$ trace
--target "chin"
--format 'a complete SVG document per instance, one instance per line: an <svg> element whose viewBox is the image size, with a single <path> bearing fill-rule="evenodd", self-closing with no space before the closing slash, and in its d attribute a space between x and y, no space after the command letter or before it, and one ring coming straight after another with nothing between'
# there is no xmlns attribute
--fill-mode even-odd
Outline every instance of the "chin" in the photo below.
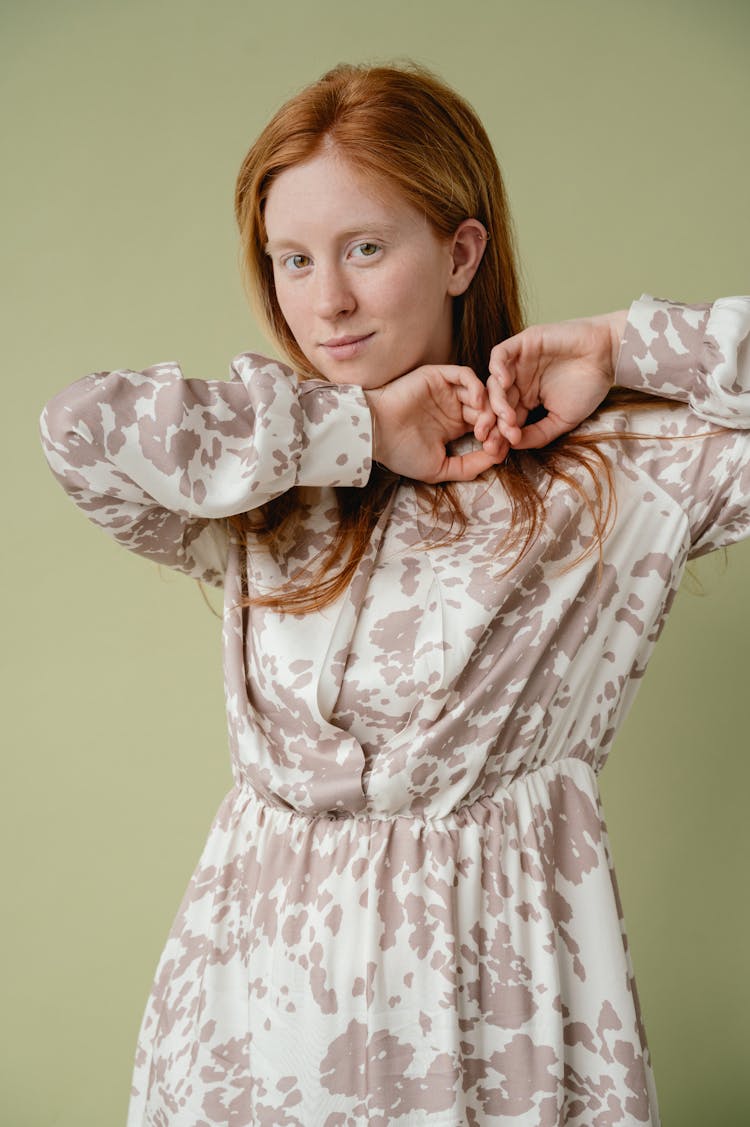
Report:
<svg viewBox="0 0 750 1127"><path fill-rule="evenodd" d="M392 358L380 362L375 358L368 356L337 363L327 363L319 368L320 374L332 383L359 386L365 390L375 390L381 388L422 365L425 361L419 359L396 361Z"/></svg>
<svg viewBox="0 0 750 1127"><path fill-rule="evenodd" d="M340 365L328 368L328 370L322 373L329 382L345 385L356 385L365 390L375 390L383 387L412 369L406 368L385 375L382 367L370 365L366 368L359 368L354 363L350 366Z"/></svg>
<svg viewBox="0 0 750 1127"><path fill-rule="evenodd" d="M361 375L361 386L370 389L381 388L421 366L425 362L417 359L397 364L392 363L379 365L369 364L366 372ZM359 373L357 377L359 383Z"/></svg>

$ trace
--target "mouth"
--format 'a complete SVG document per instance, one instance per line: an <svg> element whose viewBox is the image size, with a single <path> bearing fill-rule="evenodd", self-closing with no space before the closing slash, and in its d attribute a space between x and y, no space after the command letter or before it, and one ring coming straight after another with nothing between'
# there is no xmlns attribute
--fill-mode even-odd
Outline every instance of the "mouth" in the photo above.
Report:
<svg viewBox="0 0 750 1127"><path fill-rule="evenodd" d="M362 352L375 333L344 336L323 341L321 345L331 357L338 359L350 359Z"/></svg>

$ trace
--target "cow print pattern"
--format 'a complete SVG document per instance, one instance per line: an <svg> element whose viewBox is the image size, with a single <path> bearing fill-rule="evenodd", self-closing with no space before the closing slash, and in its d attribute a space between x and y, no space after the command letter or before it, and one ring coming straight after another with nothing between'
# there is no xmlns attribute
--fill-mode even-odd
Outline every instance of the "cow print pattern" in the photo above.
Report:
<svg viewBox="0 0 750 1127"><path fill-rule="evenodd" d="M361 390L299 379L276 362L246 353L234 359L230 381L185 380L177 364L87 376L51 400L41 417L43 441L51 469L79 507L127 548L223 587L226 696L234 785L220 808L161 958L140 1033L128 1127L354 1127L398 1124L604 1127L659 1123L654 1084L596 781L665 620L687 559L735 541L750 530L750 298L731 298L695 307L643 296L631 309L615 376L618 384L675 400L653 410L638 405L602 411L579 429L603 432L615 479L617 517L602 554L579 558L592 539L592 522L580 498L562 481L551 487L544 530L520 565L505 575L509 503L497 474L457 486L470 523L459 541L446 544L408 481L401 483L348 590L331 606L303 617L241 606L242 592L271 589L327 544L333 526L335 486L363 486L370 472L371 422ZM261 544L240 545L224 518L262 504L295 485L306 502L300 535L285 560Z"/></svg>

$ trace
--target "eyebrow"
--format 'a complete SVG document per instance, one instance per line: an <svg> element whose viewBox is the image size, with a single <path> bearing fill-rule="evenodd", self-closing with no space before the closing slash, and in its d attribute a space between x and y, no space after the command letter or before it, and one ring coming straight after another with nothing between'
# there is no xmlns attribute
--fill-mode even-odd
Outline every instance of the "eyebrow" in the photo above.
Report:
<svg viewBox="0 0 750 1127"><path fill-rule="evenodd" d="M353 228L336 233L336 238L340 241L346 241L365 232L370 232L374 235L382 235L386 237L392 237L398 230L398 226L378 221L364 222ZM282 246L289 247L301 247L305 244L294 239L282 239L270 240L264 246L264 252L269 253Z"/></svg>

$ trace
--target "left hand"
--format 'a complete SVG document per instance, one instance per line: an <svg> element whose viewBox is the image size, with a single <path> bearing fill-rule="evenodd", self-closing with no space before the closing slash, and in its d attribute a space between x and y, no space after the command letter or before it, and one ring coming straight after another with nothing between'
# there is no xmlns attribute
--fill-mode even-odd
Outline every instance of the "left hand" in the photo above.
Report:
<svg viewBox="0 0 750 1127"><path fill-rule="evenodd" d="M571 430L596 410L612 386L619 346L627 315L627 310L594 317L532 326L497 345L491 354L487 387L490 404L495 415L495 425L488 425L484 413L477 421L474 434L488 453L498 453L505 443L517 449L540 448ZM537 422L524 427L528 413L541 406L548 414Z"/></svg>

